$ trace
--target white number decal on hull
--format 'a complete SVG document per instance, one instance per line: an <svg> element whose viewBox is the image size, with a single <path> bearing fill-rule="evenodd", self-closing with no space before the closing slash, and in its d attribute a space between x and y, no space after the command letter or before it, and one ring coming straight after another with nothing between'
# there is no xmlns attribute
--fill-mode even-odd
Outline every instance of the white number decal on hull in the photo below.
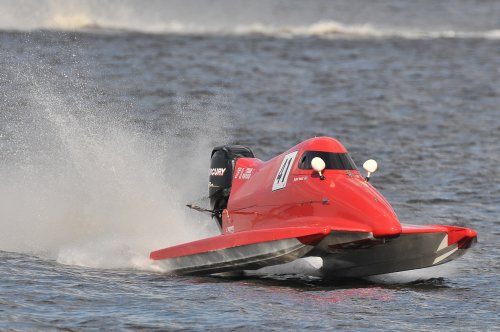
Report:
<svg viewBox="0 0 500 332"><path fill-rule="evenodd" d="M286 155L283 160L280 166L280 167L273 184L272 191L282 189L286 187L287 180L292 168L294 160L298 152L297 150Z"/></svg>

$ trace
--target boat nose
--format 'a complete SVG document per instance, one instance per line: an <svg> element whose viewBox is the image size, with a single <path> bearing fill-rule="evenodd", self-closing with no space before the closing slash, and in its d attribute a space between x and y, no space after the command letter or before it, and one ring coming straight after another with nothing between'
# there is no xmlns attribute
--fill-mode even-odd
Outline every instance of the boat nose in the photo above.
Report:
<svg viewBox="0 0 500 332"><path fill-rule="evenodd" d="M351 183L346 183L346 186L337 189L342 190L342 195L337 196L343 197L345 213L352 213L351 217L357 220L371 229L373 236L378 238L398 236L402 231L401 223L393 209L386 199L373 187L369 184L365 182L359 182L354 185Z"/></svg>
<svg viewBox="0 0 500 332"><path fill-rule="evenodd" d="M382 220L379 219L376 223L377 225L373 227L373 233L374 237L379 238L389 238L398 236L402 233L402 228L397 216L393 215L387 215L389 216L384 216Z"/></svg>
<svg viewBox="0 0 500 332"><path fill-rule="evenodd" d="M374 200L374 203L370 202L370 197L366 201L360 204L360 208L364 213L364 219L367 224L370 225L374 237L379 238L393 237L397 236L403 231L399 220L392 208L386 201Z"/></svg>

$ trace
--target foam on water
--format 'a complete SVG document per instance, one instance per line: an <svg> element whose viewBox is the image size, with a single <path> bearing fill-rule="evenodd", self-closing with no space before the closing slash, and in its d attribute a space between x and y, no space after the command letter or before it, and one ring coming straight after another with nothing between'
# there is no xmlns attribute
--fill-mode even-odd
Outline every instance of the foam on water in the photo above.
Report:
<svg viewBox="0 0 500 332"><path fill-rule="evenodd" d="M281 27L257 23L246 26L239 26L232 32L238 34L260 34L281 37L303 37L312 36L330 38L339 37L372 38L393 38L416 39L455 38L500 39L500 30L476 31L432 30L427 31L423 30L399 29L384 29L375 27L371 24L355 25L344 24L337 21L325 20L305 26L285 26ZM191 32L208 31L200 28ZM183 30L190 31L188 28Z"/></svg>
<svg viewBox="0 0 500 332"><path fill-rule="evenodd" d="M450 9L443 9L444 13L436 12L432 4L427 4L429 12L410 26L404 25L406 16L413 17L420 15L420 7L413 8L415 13L397 11L389 0L386 4L371 5L374 10L382 14L364 16L359 20L351 20L364 14L356 5L342 2L326 3L318 1L313 5L288 4L278 1L248 3L221 0L213 2L197 1L187 3L178 1L149 1L147 7L140 1L69 1L53 0L37 1L29 0L21 2L9 0L2 0L0 4L0 29L26 30L41 29L72 30L119 30L151 33L196 34L222 34L237 35L260 34L278 37L313 36L328 38L398 38L413 39L458 38L500 39L500 31L496 25L492 30L489 25L479 28L470 28L464 24L450 23L445 20L465 20ZM482 16L491 15L485 7L475 6ZM431 15L439 16L438 25L427 20Z"/></svg>
<svg viewBox="0 0 500 332"><path fill-rule="evenodd" d="M378 275L364 278L369 281L380 284L406 284L431 279L449 277L455 274L458 270L456 261L443 265L439 265L427 268ZM321 269L323 262L320 257L306 257L284 264L262 268L255 271L245 271L248 276L269 276L282 275L319 277L327 279L331 277L321 273Z"/></svg>
<svg viewBox="0 0 500 332"><path fill-rule="evenodd" d="M450 277L456 274L459 269L456 262L450 262L444 265L439 265L427 268L391 273L368 277L366 279L372 282L383 284L402 284L411 283L419 281L432 279L439 278L443 278Z"/></svg>

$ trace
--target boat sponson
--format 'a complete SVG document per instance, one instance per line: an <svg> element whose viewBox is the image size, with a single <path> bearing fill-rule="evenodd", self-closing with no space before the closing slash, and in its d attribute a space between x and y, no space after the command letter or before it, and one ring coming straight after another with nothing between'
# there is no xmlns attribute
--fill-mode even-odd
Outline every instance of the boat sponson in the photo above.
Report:
<svg viewBox="0 0 500 332"><path fill-rule="evenodd" d="M315 243L310 243L312 238L316 238L317 243L325 236L331 233L330 227L319 226L321 227L295 227L279 228L263 229L225 234L195 241L151 252L150 259L157 260L193 255L197 254L253 244L265 242L295 238L304 243L310 245Z"/></svg>
<svg viewBox="0 0 500 332"><path fill-rule="evenodd" d="M322 273L331 277L359 277L424 268L445 263L462 256L466 251L477 242L477 236L475 231L465 228L453 226L429 225L424 226L408 225L402 225L403 231L399 237L391 239L384 243L369 247L349 248L345 249L341 248L319 254L324 260ZM327 237L322 241L328 241Z"/></svg>

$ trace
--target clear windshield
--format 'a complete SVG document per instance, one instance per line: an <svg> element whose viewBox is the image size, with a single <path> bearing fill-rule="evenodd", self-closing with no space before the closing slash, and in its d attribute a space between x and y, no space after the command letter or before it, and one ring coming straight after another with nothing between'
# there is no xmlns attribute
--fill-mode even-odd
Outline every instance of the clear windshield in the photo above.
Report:
<svg viewBox="0 0 500 332"><path fill-rule="evenodd" d="M301 158L298 165L299 169L312 169L311 163L312 159L316 157L320 157L324 161L326 166L325 169L342 170L356 170L357 168L355 164L351 158L348 153L336 153L320 151L305 151Z"/></svg>

